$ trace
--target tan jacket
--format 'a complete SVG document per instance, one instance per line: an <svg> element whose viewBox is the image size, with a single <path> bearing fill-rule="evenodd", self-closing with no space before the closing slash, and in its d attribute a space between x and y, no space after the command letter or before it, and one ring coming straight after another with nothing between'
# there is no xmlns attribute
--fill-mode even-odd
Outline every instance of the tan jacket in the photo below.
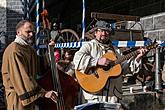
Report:
<svg viewBox="0 0 165 110"><path fill-rule="evenodd" d="M21 45L15 42L12 42L6 49L3 56L2 70L3 84L5 88L7 104L7 109L10 110L33 110L34 108L34 104L33 102L40 97L42 97L45 90L40 87L35 80L35 75L38 71L38 64L37 57L36 53L32 47L28 45Z"/></svg>

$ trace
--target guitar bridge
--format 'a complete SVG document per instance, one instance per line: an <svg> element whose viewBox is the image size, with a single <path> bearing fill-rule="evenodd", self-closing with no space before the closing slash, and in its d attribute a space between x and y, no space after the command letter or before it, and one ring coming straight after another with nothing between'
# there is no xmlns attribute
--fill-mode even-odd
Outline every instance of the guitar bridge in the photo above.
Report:
<svg viewBox="0 0 165 110"><path fill-rule="evenodd" d="M87 72L93 74L98 78L99 78L99 76L95 68L92 68Z"/></svg>

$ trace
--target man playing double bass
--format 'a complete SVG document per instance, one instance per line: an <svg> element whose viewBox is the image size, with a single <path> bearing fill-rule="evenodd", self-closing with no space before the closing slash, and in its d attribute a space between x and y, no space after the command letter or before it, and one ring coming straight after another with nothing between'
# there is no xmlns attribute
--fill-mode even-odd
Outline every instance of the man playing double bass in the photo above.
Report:
<svg viewBox="0 0 165 110"><path fill-rule="evenodd" d="M48 91L53 89L54 90L58 92L58 99L56 103L53 103L55 102L48 100L50 99L41 98L39 102L39 105L42 110L69 110L73 109L76 103L77 98L77 94L79 87L77 82L70 76L66 74L62 71L55 65L57 65L55 61L59 59L57 59L55 58L54 51L54 46L50 45L48 45L48 48L46 52L44 53L49 55L49 60L48 69L46 68L42 68L45 73L41 73L37 81L44 89ZM59 37L58 34L53 34L51 37L51 28L50 23L48 17L48 13L46 9L41 13L42 17L44 26L44 31L47 38L51 38L51 41L55 43L57 38ZM41 63L44 64L46 63Z"/></svg>
<svg viewBox="0 0 165 110"><path fill-rule="evenodd" d="M109 59L102 56L108 52L113 53L115 54L113 55L117 58L121 57L122 55L119 49L113 46L112 45L111 40L110 38L112 29L111 28L110 24L104 21L97 21L95 25L94 30L95 39L92 40L88 43L83 45L75 54L74 59L75 69L79 71L84 74L88 74L90 68L96 67L96 68L100 66L101 67L106 67L110 66L110 64L114 63ZM122 76L120 73L120 75L113 77L109 78L106 83L106 84L102 90L97 92L98 93L94 93L83 90L83 97L85 97L85 102L97 101L112 102L112 103L117 102L122 98ZM122 73L123 73L130 68L128 67L132 64L134 68L135 69L139 68L139 66L141 62L140 60L141 58L147 50L142 48L138 50L137 50L139 54L136 56L132 57L128 60L127 60L122 63L121 62L122 68ZM94 72L96 71L91 70L93 71L89 74L94 74L94 76L96 76L96 79L99 78L98 74ZM95 81L91 79L91 83L97 83ZM87 80L87 76L84 80L84 82L85 84ZM99 85L101 82L99 84L99 82L95 85ZM80 77L83 76L82 74ZM102 73L105 74L107 73Z"/></svg>

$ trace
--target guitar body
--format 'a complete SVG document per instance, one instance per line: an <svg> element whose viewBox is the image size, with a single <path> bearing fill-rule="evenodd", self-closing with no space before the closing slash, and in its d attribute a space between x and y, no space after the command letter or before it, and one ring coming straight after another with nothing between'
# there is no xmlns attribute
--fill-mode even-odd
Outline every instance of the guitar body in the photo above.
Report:
<svg viewBox="0 0 165 110"><path fill-rule="evenodd" d="M75 71L75 74L78 81L81 87L87 92L92 93L96 93L102 90L106 84L107 80L111 77L115 76L119 76L121 73L121 66L122 65L119 64L115 65L109 69L107 70L102 69L104 68L98 67L98 68L96 67L97 76L96 74L91 74L83 73L78 70ZM104 54L103 56L104 58L108 58L109 60L114 61L117 59L115 54L113 53L107 52L109 53Z"/></svg>

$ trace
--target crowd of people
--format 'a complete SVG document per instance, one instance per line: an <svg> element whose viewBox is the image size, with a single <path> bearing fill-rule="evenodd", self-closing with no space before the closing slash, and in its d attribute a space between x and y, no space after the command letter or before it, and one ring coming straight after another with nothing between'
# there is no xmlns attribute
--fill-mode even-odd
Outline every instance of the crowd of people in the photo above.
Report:
<svg viewBox="0 0 165 110"><path fill-rule="evenodd" d="M36 108L36 104L37 100L44 97L49 99L55 103L57 103L59 99L58 98L61 94L54 90L46 91L36 80L36 74L40 73L42 68L49 68L48 64L46 66L40 63L41 62L37 54L35 49L31 45L34 39L34 26L30 21L26 20L21 20L16 27L16 36L15 40L8 45L5 50L3 54L2 67L2 73L3 83L5 90L5 95L7 110L33 110ZM110 66L112 68L116 66L115 61L110 58L104 57L105 54L108 53L112 54L115 58L115 59L119 59L123 57L123 54L120 49L112 45L111 37L112 33L112 29L110 24L105 21L97 21L93 28L94 32L94 36L95 38L90 41L86 44L81 47L78 51L74 50L68 49L64 51L63 55L57 55L56 53L57 60L55 61L57 65L57 69L71 76L75 81L79 82L76 78L75 74L75 70L77 70L84 74L89 74L87 75L96 74L96 78L101 73L97 73L97 68L106 68ZM79 96L75 103L75 105L92 102L99 102L120 103L122 99L122 89L123 75L132 72L139 72L142 66L142 57L149 51L145 48L140 48L136 50L138 52L137 56L133 56L119 64L121 67L121 73L116 76L108 78L106 84L102 90L96 93L90 93L86 91L80 87ZM48 45L53 46L55 45L55 42L51 40ZM165 79L163 75L163 80ZM91 83L96 83L95 81Z"/></svg>

